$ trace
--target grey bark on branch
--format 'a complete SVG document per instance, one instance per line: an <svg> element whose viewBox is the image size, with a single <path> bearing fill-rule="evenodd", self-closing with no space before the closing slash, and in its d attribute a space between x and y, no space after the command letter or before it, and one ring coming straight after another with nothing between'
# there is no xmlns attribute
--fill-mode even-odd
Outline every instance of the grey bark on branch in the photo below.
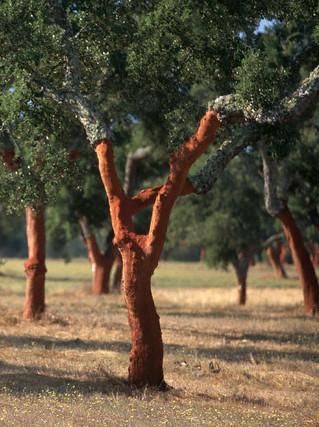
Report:
<svg viewBox="0 0 319 427"><path fill-rule="evenodd" d="M286 97L272 110L265 112L244 111L238 108L235 95L228 95L224 97L220 97L210 104L209 109L217 112L222 125L241 123L246 123L246 137L240 140L233 138L227 140L215 151L210 155L202 169L196 174L187 178L193 186L195 194L205 194L211 189L230 161L240 153L246 146L256 143L256 124L270 124L283 123L303 114L319 95L319 65L312 72L290 96ZM281 188L280 195L281 197L287 188ZM285 175L285 187L287 187L288 183ZM269 168L275 169L274 165Z"/></svg>
<svg viewBox="0 0 319 427"><path fill-rule="evenodd" d="M76 36L65 12L61 0L49 0L49 4L54 22L64 31L63 44L66 54L65 75L63 85L63 90L58 91L52 88L46 83L41 84L50 97L60 103L68 103L75 114L82 124L86 132L88 140L92 146L97 141L107 138L109 131L105 123L101 109L96 103L80 90L81 74L81 63L76 45Z"/></svg>
<svg viewBox="0 0 319 427"><path fill-rule="evenodd" d="M180 196L188 195L192 193L201 194L205 194L212 189L213 186L231 160L239 154L246 147L256 142L255 127L254 125L247 125L247 131L244 137L237 139L234 137L229 138L222 143L220 147L214 150L198 173L193 175L189 175L181 192L180 191ZM159 186L147 189L141 191L133 197L129 199L133 212L136 213L149 205L153 204L158 194L162 189L163 186Z"/></svg>
<svg viewBox="0 0 319 427"><path fill-rule="evenodd" d="M136 170L138 162L142 160L150 154L151 150L151 146L146 146L148 147L143 147L139 148L134 152L128 153L126 161L125 170L125 174L123 188L124 191L127 196L131 196L135 186Z"/></svg>
<svg viewBox="0 0 319 427"><path fill-rule="evenodd" d="M263 242L261 243L261 247L262 249L266 249L267 247L271 245L276 241L280 239L281 240L283 240L284 236L284 234L283 232L272 235Z"/></svg>
<svg viewBox="0 0 319 427"><path fill-rule="evenodd" d="M222 125L227 125L235 123L251 122L255 122L259 124L267 124L274 125L280 123L285 123L297 116L299 116L305 112L311 104L317 100L319 96L319 66L317 66L306 79L304 79L298 88L294 90L291 94L285 97L270 109L266 111L249 108L243 109L237 96L233 94L222 96L217 98L209 104L209 109L217 112Z"/></svg>
<svg viewBox="0 0 319 427"><path fill-rule="evenodd" d="M278 168L276 162L271 159L268 154L266 146L264 142L260 141L258 145L261 154L263 165L264 187L265 206L267 211L272 217L276 217L285 207L283 200L279 198L277 191L278 183Z"/></svg>
<svg viewBox="0 0 319 427"><path fill-rule="evenodd" d="M92 235L92 231L90 225L86 216L82 216L79 220L80 229L82 234L83 239L85 240L91 236Z"/></svg>
<svg viewBox="0 0 319 427"><path fill-rule="evenodd" d="M197 174L189 176L188 178L194 188L194 192L197 194L205 194L212 189L213 186L229 163L235 157L246 147L254 143L254 137L251 131L254 131L254 126L247 126L247 136L237 139L232 137L224 141L218 149L214 150L212 154L208 158L205 164Z"/></svg>

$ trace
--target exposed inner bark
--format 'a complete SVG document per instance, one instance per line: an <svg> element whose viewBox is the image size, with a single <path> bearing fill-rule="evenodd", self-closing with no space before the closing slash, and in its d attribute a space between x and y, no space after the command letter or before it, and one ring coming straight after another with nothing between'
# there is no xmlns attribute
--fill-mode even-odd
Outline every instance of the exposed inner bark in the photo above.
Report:
<svg viewBox="0 0 319 427"><path fill-rule="evenodd" d="M264 185L265 197L265 205L269 214L280 220L283 228L300 281L303 290L304 304L304 309L306 314L313 315L318 312L319 304L319 286L315 271L311 262L309 254L306 250L302 236L288 208L287 204L288 194L281 193L284 198L278 197L278 188L288 187L280 182L278 167L276 163L269 156L264 144L260 142L259 146L263 162ZM288 181L286 176L283 181Z"/></svg>
<svg viewBox="0 0 319 427"><path fill-rule="evenodd" d="M308 252L305 247L302 236L287 206L285 209L278 213L277 217L281 222L284 232L290 248L292 257L301 282L304 296L304 306L306 314L313 315L319 312L319 290L318 281Z"/></svg>
<svg viewBox="0 0 319 427"><path fill-rule="evenodd" d="M163 346L159 321L156 311L151 291L151 277L158 263L163 247L171 210L178 196L183 192L188 172L191 166L215 139L215 134L219 124L216 114L209 111L203 118L197 131L194 136L185 142L170 158L170 171L166 182L163 186L141 192L136 198L131 198L126 195L119 181L114 164L111 142L105 139L96 141L96 152L98 157L100 174L108 197L113 229L115 234L114 243L120 251L123 261L123 291L128 311L129 324L131 329L132 347L130 358L129 377L130 382L136 386L153 385L159 386L164 384L163 375ZM145 206L153 203L153 207L151 220L148 235L138 235L134 230L132 216Z"/></svg>
<svg viewBox="0 0 319 427"><path fill-rule="evenodd" d="M160 326L159 317L156 311L151 291L151 280L152 270L149 265L149 263L144 257L144 249L136 247L138 243L132 244L133 250L123 250L123 287L125 300L128 310L128 317L131 334L131 338L132 346L130 356L129 377L129 381L133 384L138 387L149 385L159 386L163 384L163 345Z"/></svg>
<svg viewBox="0 0 319 427"><path fill-rule="evenodd" d="M45 275L46 271L45 260L45 226L44 209L42 208L34 209L29 206L26 210L26 229L28 248L28 258L24 264L27 281L26 286L25 300L23 312L23 318L25 319L32 320L40 318L45 309Z"/></svg>
<svg viewBox="0 0 319 427"><path fill-rule="evenodd" d="M137 166L139 162L149 155L151 151L151 146L146 147L137 149L135 152L132 152L127 155L125 170L123 189L126 196L132 196L135 187L137 171ZM121 288L123 268L123 263L120 251L116 251L115 259L114 264L114 273L112 279L112 291L121 292Z"/></svg>
<svg viewBox="0 0 319 427"><path fill-rule="evenodd" d="M105 253L101 252L93 232L89 226L87 219L83 216L80 221L80 225L83 239L86 245L88 253L88 257L92 267L92 293L96 295L106 294L109 293L109 286L110 274L115 257L115 253L111 239L108 239L108 244Z"/></svg>

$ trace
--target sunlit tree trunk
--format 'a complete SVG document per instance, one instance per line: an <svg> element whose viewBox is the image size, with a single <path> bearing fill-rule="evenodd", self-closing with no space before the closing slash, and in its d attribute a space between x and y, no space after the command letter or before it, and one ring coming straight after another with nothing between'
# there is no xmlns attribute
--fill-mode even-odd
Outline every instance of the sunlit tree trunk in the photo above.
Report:
<svg viewBox="0 0 319 427"><path fill-rule="evenodd" d="M131 331L132 347L130 356L129 379L132 384L139 387L147 385L160 386L164 384L163 371L163 346L159 318L156 312L151 290L151 277L158 264L162 252L171 211L176 200L183 191L190 192L194 191L192 184L185 185L190 167L215 139L215 134L219 124L215 113L209 111L203 118L195 135L186 142L170 156L170 172L165 184L154 189L150 189L140 192L136 197L128 197L125 193L118 178L115 167L111 142L106 139L99 140L95 142L101 177L108 197L113 229L115 234L114 243L118 248L121 254L123 262L123 292L128 311L128 318ZM145 200L152 200L153 208L149 231L146 235L139 235L134 230L132 216L144 206Z"/></svg>
<svg viewBox="0 0 319 427"><path fill-rule="evenodd" d="M92 272L92 293L96 295L100 295L109 293L109 287L110 275L115 255L112 240L113 232L111 233L107 243L107 247L105 253L101 252L97 242L95 236L88 223L87 218L83 217L80 220L80 224L82 236L87 248L88 254L88 258L91 264Z"/></svg>
<svg viewBox="0 0 319 427"><path fill-rule="evenodd" d="M288 208L288 206L278 213L277 217L281 222L284 232L290 248L292 257L302 286L304 298L304 305L306 314L314 315L319 312L319 290L318 281L308 252L305 247L303 239L299 229L296 224Z"/></svg>
<svg viewBox="0 0 319 427"><path fill-rule="evenodd" d="M160 326L159 317L156 311L151 290L151 278L153 267L146 262L144 256L145 252L138 244L135 249L133 244L131 250L124 250L123 255L123 290L128 312L128 317L131 334L131 340L132 346L130 356L129 377L129 381L136 386L144 386L145 384L157 386L163 384L163 345Z"/></svg>
<svg viewBox="0 0 319 427"><path fill-rule="evenodd" d="M28 249L28 258L24 264L27 281L26 286L25 300L23 312L23 319L32 320L40 318L45 309L45 275L46 271L45 260L45 224L44 209L42 208L34 209L29 206L26 210L26 230Z"/></svg>
<svg viewBox="0 0 319 427"><path fill-rule="evenodd" d="M304 310L306 314L313 315L319 312L319 286L315 271L311 262L309 254L306 248L300 231L287 205L287 175L280 176L277 164L269 157L265 145L261 143L259 146L263 162L264 180L265 202L266 208L269 213L280 221L291 252L291 253L302 288L304 301ZM279 189L282 196L278 197Z"/></svg>

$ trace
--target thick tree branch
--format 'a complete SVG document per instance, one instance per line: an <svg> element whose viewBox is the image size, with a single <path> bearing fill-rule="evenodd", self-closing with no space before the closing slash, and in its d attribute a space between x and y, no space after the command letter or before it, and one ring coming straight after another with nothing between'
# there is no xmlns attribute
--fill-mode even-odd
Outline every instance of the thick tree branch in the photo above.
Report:
<svg viewBox="0 0 319 427"><path fill-rule="evenodd" d="M53 21L57 25L64 31L64 35L62 39L62 43L66 53L66 71L65 75L64 86L73 89L79 89L81 78L81 66L78 52L74 43L75 38L73 30L72 25L69 20L66 13L61 0L48 0L48 4L51 11Z"/></svg>
<svg viewBox="0 0 319 427"><path fill-rule="evenodd" d="M282 233L279 233L275 234L266 239L265 241L261 243L261 248L264 249L265 249L271 245L278 240L282 240L284 238L284 234Z"/></svg>
<svg viewBox="0 0 319 427"><path fill-rule="evenodd" d="M274 125L280 123L285 123L297 116L299 116L305 112L311 104L317 100L319 96L319 66L317 66L310 74L307 78L303 80L299 87L288 96L284 97L280 102L268 111L256 110L252 108L242 109L237 95L231 95L221 96L209 104L209 109L217 112L220 120L223 125L227 124L247 122L255 122L261 124L269 124Z"/></svg>
<svg viewBox="0 0 319 427"><path fill-rule="evenodd" d="M202 169L195 175L188 177L194 189L194 192L198 194L205 194L210 190L221 175L229 162L241 152L245 148L250 144L252 144L252 140L249 138L242 138L238 139L229 139L223 142L223 144L215 151L210 155Z"/></svg>
<svg viewBox="0 0 319 427"><path fill-rule="evenodd" d="M164 187L162 185L155 187L146 189L141 191L136 195L129 199L129 204L132 215L134 215L149 206L153 205L160 190ZM187 178L179 196L187 195L195 192L195 190L188 177Z"/></svg>
<svg viewBox="0 0 319 427"><path fill-rule="evenodd" d="M88 219L84 216L79 219L79 223L82 236L88 250L88 256L92 264L97 263L100 257L101 257L101 253L99 248L94 234L89 224Z"/></svg>
<svg viewBox="0 0 319 427"><path fill-rule="evenodd" d="M79 223L82 236L84 240L85 240L93 234L87 218L88 217L83 216L79 219Z"/></svg>
<svg viewBox="0 0 319 427"><path fill-rule="evenodd" d="M151 151L151 146L139 148L134 152L130 152L127 156L125 168L125 173L123 189L126 195L130 196L134 190L135 184L136 173L137 163L144 158L149 155Z"/></svg>
<svg viewBox="0 0 319 427"><path fill-rule="evenodd" d="M258 146L262 157L263 164L264 186L264 190L265 206L267 211L271 216L276 217L280 212L284 210L285 206L283 201L279 198L277 193L278 177L278 170L277 165L269 156L264 142L259 142Z"/></svg>
<svg viewBox="0 0 319 427"><path fill-rule="evenodd" d="M207 112L201 121L196 133L179 148L170 158L170 171L166 182L159 191L154 203L147 242L149 253L157 260L162 250L169 219L170 213L176 199L182 192L189 169L192 165L203 152L207 150L208 146L215 141L216 130L220 125L215 112Z"/></svg>
<svg viewBox="0 0 319 427"><path fill-rule="evenodd" d="M100 174L108 197L112 223L113 229L116 236L122 235L126 231L128 232L133 230L132 218L128 208L127 199L122 187L116 171L113 154L112 144L108 139L104 139L97 142L96 149L96 153L98 158Z"/></svg>
<svg viewBox="0 0 319 427"><path fill-rule="evenodd" d="M248 125L244 137L237 139L234 137L223 142L223 144L215 151L210 155L202 169L195 175L188 176L179 195L181 196L193 193L200 194L206 194L213 186L231 160L235 157L247 146L254 143L256 139L255 128L253 125ZM164 186L157 186L157 187L146 189L140 192L129 200L130 208L134 214L153 204L159 192Z"/></svg>
<svg viewBox="0 0 319 427"><path fill-rule="evenodd" d="M75 114L82 124L86 132L90 144L94 145L95 141L107 138L109 132L105 124L101 110L95 102L87 96L82 93L80 89L81 75L81 63L78 51L75 42L76 38L71 24L68 18L62 3L60 0L49 0L49 6L51 10L53 21L64 31L63 44L66 54L65 56L66 60L65 73L63 85L64 87L62 91L58 91L49 86L49 82L42 82L42 86L46 92L51 98L60 103L68 103Z"/></svg>

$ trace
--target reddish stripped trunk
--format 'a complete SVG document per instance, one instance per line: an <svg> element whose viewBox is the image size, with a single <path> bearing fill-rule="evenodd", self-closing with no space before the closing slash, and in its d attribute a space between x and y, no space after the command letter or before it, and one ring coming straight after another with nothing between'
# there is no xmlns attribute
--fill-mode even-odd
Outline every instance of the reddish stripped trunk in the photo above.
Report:
<svg viewBox="0 0 319 427"><path fill-rule="evenodd" d="M88 251L88 257L91 263L92 269L92 293L96 295L106 294L109 293L109 282L110 274L114 259L114 254L112 249L108 250L105 254L101 253L101 252L96 241L95 237L92 233L91 235L86 237L85 239Z"/></svg>
<svg viewBox="0 0 319 427"><path fill-rule="evenodd" d="M140 388L146 384L153 386L159 386L164 385L163 374L163 345L160 326L159 317L156 311L151 291L151 269L140 258L138 252L133 250L125 252L123 266L123 288L124 296L128 311L128 319L131 332L131 345L129 373L129 382Z"/></svg>
<svg viewBox="0 0 319 427"><path fill-rule="evenodd" d="M267 255L274 272L275 276L279 278L287 278L287 275L283 265L282 264L280 257L280 253L278 249L272 245L269 245L267 249L266 250Z"/></svg>
<svg viewBox="0 0 319 427"><path fill-rule="evenodd" d="M306 314L313 315L319 311L319 290L318 281L308 252L305 247L302 236L287 206L276 216L281 222L286 238L288 242L293 260L302 285L304 300L304 308Z"/></svg>
<svg viewBox="0 0 319 427"><path fill-rule="evenodd" d="M24 307L23 314L23 319L32 320L40 318L45 309L45 275L46 271L45 260L45 227L44 210L43 208L35 210L30 207L26 208L26 229L28 249L28 258L24 264L27 281Z"/></svg>
<svg viewBox="0 0 319 427"><path fill-rule="evenodd" d="M219 124L218 118L214 112L208 112L203 118L196 133L170 156L170 169L168 178L163 186L141 192L134 197L128 197L123 190L116 171L111 141L104 139L95 142L100 173L108 197L113 229L115 234L114 243L118 248L121 254L123 262L123 292L128 311L128 318L131 331L132 347L130 356L129 377L130 383L138 387L149 385L162 387L165 383L163 377L163 345L159 320L155 307L151 291L151 277L159 261L164 244L170 213L176 200L184 191L190 192L195 191L190 183L185 190L187 176L190 168L199 156L204 153L215 140L215 134ZM132 218L134 214L144 207L149 205L151 200L153 204L152 214L148 234L140 235L135 232Z"/></svg>

